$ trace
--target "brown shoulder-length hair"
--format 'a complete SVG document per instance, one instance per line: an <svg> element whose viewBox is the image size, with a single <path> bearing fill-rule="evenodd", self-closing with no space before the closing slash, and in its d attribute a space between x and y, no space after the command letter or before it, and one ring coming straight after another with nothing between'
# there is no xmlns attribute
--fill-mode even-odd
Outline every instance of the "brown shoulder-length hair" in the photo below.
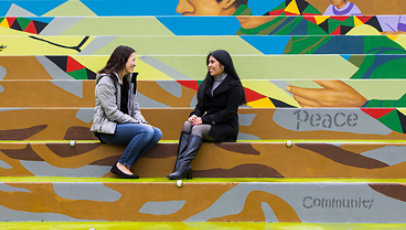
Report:
<svg viewBox="0 0 406 230"><path fill-rule="evenodd" d="M128 46L125 46L121 45L116 48L111 55L105 67L99 71L99 73L103 73L110 74L114 72L118 73L120 70L124 69L128 59L132 53L136 53L134 49Z"/></svg>

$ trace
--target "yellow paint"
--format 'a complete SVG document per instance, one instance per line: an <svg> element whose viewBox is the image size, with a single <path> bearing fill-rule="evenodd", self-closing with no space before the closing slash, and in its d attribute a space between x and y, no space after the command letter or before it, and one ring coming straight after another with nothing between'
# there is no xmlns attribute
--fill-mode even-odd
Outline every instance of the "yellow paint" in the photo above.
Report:
<svg viewBox="0 0 406 230"><path fill-rule="evenodd" d="M140 73L138 80L173 80L173 78L172 78L166 74L158 70L146 63L138 59L136 62L137 62L137 66L134 70Z"/></svg>
<svg viewBox="0 0 406 230"><path fill-rule="evenodd" d="M397 110L401 113L406 116L406 108L397 108Z"/></svg>
<svg viewBox="0 0 406 230"><path fill-rule="evenodd" d="M300 12L296 2L296 0L293 0L285 9L284 11L287 12L295 14L300 15Z"/></svg>
<svg viewBox="0 0 406 230"><path fill-rule="evenodd" d="M69 0L63 4L44 14L43 16L47 17L62 16L97 16L94 12L89 9L88 7L78 0Z"/></svg>
<svg viewBox="0 0 406 230"><path fill-rule="evenodd" d="M0 26L4 27L9 28L9 26L8 21L5 17L2 22L1 21Z"/></svg>
<svg viewBox="0 0 406 230"><path fill-rule="evenodd" d="M298 103L283 89L280 88L270 81L264 81L246 80L248 81L243 81L243 85L248 88L255 91L260 94L282 101L293 106L299 107Z"/></svg>
<svg viewBox="0 0 406 230"><path fill-rule="evenodd" d="M76 55L71 57L87 68L91 70L96 73L103 68L106 63L107 63L109 56L90 56Z"/></svg>
<svg viewBox="0 0 406 230"><path fill-rule="evenodd" d="M254 108L275 108L275 106L270 100L267 96L266 98L264 98L257 100L246 103L248 104L246 105Z"/></svg>
<svg viewBox="0 0 406 230"><path fill-rule="evenodd" d="M371 26L366 24L361 24L363 25L356 26L345 35L380 35L380 32L375 28Z"/></svg>
<svg viewBox="0 0 406 230"><path fill-rule="evenodd" d="M12 29L5 27L0 26L0 33L2 36L9 35L16 36L14 35L23 36L32 35L29 33L20 31ZM3 42L4 38L3 39L2 37L0 42L4 43Z"/></svg>
<svg viewBox="0 0 406 230"><path fill-rule="evenodd" d="M48 43L51 42L66 46L77 46L86 36L69 36L64 37L54 36L49 36L43 37L34 35L34 37L39 38L45 39L45 40L49 42L40 41L26 36L13 37L7 36L1 39L2 44L7 45L7 49L1 53L4 55L74 55L78 53L78 51L72 49L61 47L56 46L52 44ZM82 50L89 44L94 40L94 37L90 37L81 47Z"/></svg>
<svg viewBox="0 0 406 230"><path fill-rule="evenodd" d="M394 41L400 45L405 49L406 49L406 36L397 36L397 37Z"/></svg>
<svg viewBox="0 0 406 230"><path fill-rule="evenodd" d="M314 17L317 24L318 25L319 25L331 17L329 16L316 16Z"/></svg>
<svg viewBox="0 0 406 230"><path fill-rule="evenodd" d="M388 38L394 41L397 39L399 35L387 35Z"/></svg>
<svg viewBox="0 0 406 230"><path fill-rule="evenodd" d="M361 20L354 16L353 18L354 20L354 26L357 26L365 24L361 21Z"/></svg>

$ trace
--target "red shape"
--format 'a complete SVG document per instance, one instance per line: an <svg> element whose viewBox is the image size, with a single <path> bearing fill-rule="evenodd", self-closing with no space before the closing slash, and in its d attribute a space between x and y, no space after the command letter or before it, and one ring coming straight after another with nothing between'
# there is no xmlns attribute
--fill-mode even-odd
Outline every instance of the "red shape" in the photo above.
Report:
<svg viewBox="0 0 406 230"><path fill-rule="evenodd" d="M193 89L197 91L199 86L197 81L195 80L177 80L177 82L183 86L185 86L185 87Z"/></svg>
<svg viewBox="0 0 406 230"><path fill-rule="evenodd" d="M366 113L372 117L376 119L380 118L396 109L394 108L361 108L362 111Z"/></svg>
<svg viewBox="0 0 406 230"><path fill-rule="evenodd" d="M348 19L350 16L331 16L330 18L334 20L340 21L344 21Z"/></svg>
<svg viewBox="0 0 406 230"><path fill-rule="evenodd" d="M271 15L281 15L281 13L282 13L284 9L280 9L282 10L269 11L268 14Z"/></svg>
<svg viewBox="0 0 406 230"><path fill-rule="evenodd" d="M244 86L245 95L247 102L249 102L257 100L264 98L268 98L267 97L261 94L257 93L257 92L245 87Z"/></svg>
<svg viewBox="0 0 406 230"><path fill-rule="evenodd" d="M68 55L67 62L66 72L70 72L78 70L85 68L85 67L71 57L69 56Z"/></svg>
<svg viewBox="0 0 406 230"><path fill-rule="evenodd" d="M285 15L290 16L294 16L301 15L299 14L288 12L285 11L285 13L284 11Z"/></svg>
<svg viewBox="0 0 406 230"><path fill-rule="evenodd" d="M7 20L10 28L12 26L16 19L16 17L7 17Z"/></svg>
<svg viewBox="0 0 406 230"><path fill-rule="evenodd" d="M32 33L34 34L38 34L38 33L36 29L33 21L31 21L24 30L24 32Z"/></svg>
<svg viewBox="0 0 406 230"><path fill-rule="evenodd" d="M320 14L312 13L308 13L302 12L302 15L305 16L320 16Z"/></svg>
<svg viewBox="0 0 406 230"><path fill-rule="evenodd" d="M307 16L307 15L303 17L304 19L313 23L317 25L317 24L316 20L314 16Z"/></svg>
<svg viewBox="0 0 406 230"><path fill-rule="evenodd" d="M331 33L329 34L332 35L340 35L341 33L341 26L338 27L338 28Z"/></svg>
<svg viewBox="0 0 406 230"><path fill-rule="evenodd" d="M370 20L373 16L356 16L359 20L363 22L364 24Z"/></svg>

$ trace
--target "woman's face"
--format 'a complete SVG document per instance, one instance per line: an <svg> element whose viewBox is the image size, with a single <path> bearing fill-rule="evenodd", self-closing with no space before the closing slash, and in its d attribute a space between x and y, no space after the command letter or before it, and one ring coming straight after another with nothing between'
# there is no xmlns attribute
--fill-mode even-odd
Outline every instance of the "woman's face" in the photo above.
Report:
<svg viewBox="0 0 406 230"><path fill-rule="evenodd" d="M216 59L211 55L210 54L208 66L208 70L211 76L215 77L220 75L223 74L224 70L224 66Z"/></svg>
<svg viewBox="0 0 406 230"><path fill-rule="evenodd" d="M136 59L135 53L132 53L129 57L126 64L125 69L125 74L133 73L134 71L134 69L136 65L135 59Z"/></svg>

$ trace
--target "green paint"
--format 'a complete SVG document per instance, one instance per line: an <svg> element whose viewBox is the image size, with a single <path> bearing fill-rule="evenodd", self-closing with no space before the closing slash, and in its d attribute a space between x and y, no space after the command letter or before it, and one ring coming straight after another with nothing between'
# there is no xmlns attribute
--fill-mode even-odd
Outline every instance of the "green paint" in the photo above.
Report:
<svg viewBox="0 0 406 230"><path fill-rule="evenodd" d="M377 120L381 121L384 124L389 128L397 132L402 133L403 133L402 125L400 122L397 110L394 110ZM383 107L385 107L384 105Z"/></svg>
<svg viewBox="0 0 406 230"><path fill-rule="evenodd" d="M75 79L80 80L87 80L87 73L86 69L79 69L81 70L71 71L73 72L68 72L69 75Z"/></svg>
<svg viewBox="0 0 406 230"><path fill-rule="evenodd" d="M16 19L22 30L23 32L24 30L32 20L25 18L17 17Z"/></svg>

